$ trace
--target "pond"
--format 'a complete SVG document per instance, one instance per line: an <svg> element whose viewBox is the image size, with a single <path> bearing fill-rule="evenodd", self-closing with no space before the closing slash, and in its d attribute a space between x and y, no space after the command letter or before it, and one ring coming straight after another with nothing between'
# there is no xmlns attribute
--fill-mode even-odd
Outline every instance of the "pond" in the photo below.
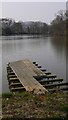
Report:
<svg viewBox="0 0 68 120"><path fill-rule="evenodd" d="M63 78L65 82L66 80L66 41L64 37L54 37L38 35L25 35L21 36L4 36L0 37L0 52L2 52L2 56L1 55L0 53L0 58L2 57L2 69L0 69L0 75L2 70L2 92L9 92L9 90L7 76L6 66L8 62L10 62L24 59L28 59L32 61L36 61L38 64L42 66L42 68L46 68L48 72L52 72L50 73L55 74L59 77L57 78ZM1 64L1 60L0 62ZM2 51L1 50L2 48Z"/></svg>

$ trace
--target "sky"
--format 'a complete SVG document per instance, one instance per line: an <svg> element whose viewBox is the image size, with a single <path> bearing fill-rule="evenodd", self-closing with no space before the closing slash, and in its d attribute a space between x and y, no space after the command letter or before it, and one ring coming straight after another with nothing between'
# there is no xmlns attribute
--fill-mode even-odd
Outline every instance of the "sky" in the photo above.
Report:
<svg viewBox="0 0 68 120"><path fill-rule="evenodd" d="M14 19L16 21L40 21L48 23L48 24L52 22L50 21L52 21L59 10L65 10L66 8L66 3L64 2L2 2L2 11L1 10L0 11L1 12L2 12L2 16L1 17L1 13L0 14L0 18L3 17L3 18L5 17ZM0 8L1 9L1 7Z"/></svg>

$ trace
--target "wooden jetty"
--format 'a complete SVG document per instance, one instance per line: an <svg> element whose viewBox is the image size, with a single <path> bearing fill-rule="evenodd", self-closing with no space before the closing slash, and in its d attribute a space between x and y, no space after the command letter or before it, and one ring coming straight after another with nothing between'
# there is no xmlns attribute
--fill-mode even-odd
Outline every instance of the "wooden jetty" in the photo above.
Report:
<svg viewBox="0 0 68 120"><path fill-rule="evenodd" d="M42 69L42 67L35 62L30 62L32 61L25 59L27 60L22 60L14 62L9 63L7 66L7 76L9 84L9 88L11 92L19 92L23 91L21 92L26 91L31 92L36 94L40 94L42 93L44 94L49 91L49 92L52 91L50 92L54 91L53 92L57 90L55 89L62 90L66 90L64 91L68 90L68 88L66 87L68 84L68 83L63 83L63 79L61 78L57 78L57 76L56 75L52 75L51 72L47 72L46 69Z"/></svg>
<svg viewBox="0 0 68 120"><path fill-rule="evenodd" d="M30 61L28 60L20 60L22 61L10 62L12 63L8 64L7 71L7 75L9 82L10 91L23 90L29 91L30 92L35 91L33 92L37 94L40 93L44 93L49 91L41 85L33 76L38 76L43 75L45 74Z"/></svg>

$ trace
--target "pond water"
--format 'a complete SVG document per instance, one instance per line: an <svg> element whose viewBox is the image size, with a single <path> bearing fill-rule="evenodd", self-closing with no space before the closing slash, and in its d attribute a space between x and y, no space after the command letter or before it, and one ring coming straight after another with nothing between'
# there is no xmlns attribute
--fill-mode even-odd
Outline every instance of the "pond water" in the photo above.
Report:
<svg viewBox="0 0 68 120"><path fill-rule="evenodd" d="M25 36L4 36L0 37L0 51L2 54L2 56L1 55L0 53L0 58L2 57L2 60L0 63L2 62L2 68L1 70L0 68L0 75L2 70L2 93L3 92L9 92L7 77L7 73L6 68L7 63L10 62L24 59L28 59L32 61L36 61L38 64L42 66L42 68L46 68L48 72L52 72L50 73L55 74L59 77L57 78L63 78L65 82L66 80L66 42L64 38L65 37L49 37L37 35L31 36L33 35L29 36L23 35ZM1 50L2 48L2 52ZM1 80L0 82L1 84Z"/></svg>

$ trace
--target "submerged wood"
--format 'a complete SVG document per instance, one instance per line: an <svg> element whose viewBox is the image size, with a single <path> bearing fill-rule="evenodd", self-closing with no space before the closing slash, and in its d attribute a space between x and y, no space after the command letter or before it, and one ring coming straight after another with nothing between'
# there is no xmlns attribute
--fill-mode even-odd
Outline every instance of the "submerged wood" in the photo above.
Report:
<svg viewBox="0 0 68 120"><path fill-rule="evenodd" d="M46 80L40 80L39 82L42 84L52 82L62 82L64 80L62 78L58 79L59 78L55 79L49 80L44 79Z"/></svg>
<svg viewBox="0 0 68 120"><path fill-rule="evenodd" d="M36 64L36 62L33 62L33 64Z"/></svg>
<svg viewBox="0 0 68 120"><path fill-rule="evenodd" d="M41 71L45 72L47 70L45 69L41 69Z"/></svg>
<svg viewBox="0 0 68 120"><path fill-rule="evenodd" d="M58 76L54 75L44 75L46 74L39 76L34 76L35 79L40 80L45 78L49 78L47 79L52 78L56 78Z"/></svg>
<svg viewBox="0 0 68 120"><path fill-rule="evenodd" d="M52 93L60 91L68 91L68 87L62 87L58 88L48 89L49 92Z"/></svg>
<svg viewBox="0 0 68 120"><path fill-rule="evenodd" d="M52 84L42 85L47 88L50 87L54 87L58 86L56 87L61 86L68 86L68 83L59 83L55 84Z"/></svg>
<svg viewBox="0 0 68 120"><path fill-rule="evenodd" d="M39 64L38 68L42 68Z"/></svg>
<svg viewBox="0 0 68 120"><path fill-rule="evenodd" d="M45 72L46 75L50 75L52 73L50 72Z"/></svg>

